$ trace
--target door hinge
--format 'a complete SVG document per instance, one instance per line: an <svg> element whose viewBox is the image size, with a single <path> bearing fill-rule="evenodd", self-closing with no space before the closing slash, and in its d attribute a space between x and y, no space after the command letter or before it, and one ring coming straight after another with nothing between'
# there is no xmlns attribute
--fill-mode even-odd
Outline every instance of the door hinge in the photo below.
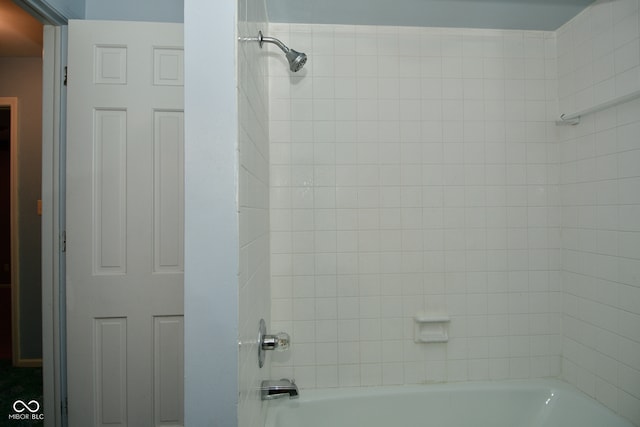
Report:
<svg viewBox="0 0 640 427"><path fill-rule="evenodd" d="M68 78L68 68L66 65L64 68L64 76L63 85L66 86L67 86Z"/></svg>
<svg viewBox="0 0 640 427"><path fill-rule="evenodd" d="M66 252L66 231L63 231L60 236L60 251L62 252Z"/></svg>

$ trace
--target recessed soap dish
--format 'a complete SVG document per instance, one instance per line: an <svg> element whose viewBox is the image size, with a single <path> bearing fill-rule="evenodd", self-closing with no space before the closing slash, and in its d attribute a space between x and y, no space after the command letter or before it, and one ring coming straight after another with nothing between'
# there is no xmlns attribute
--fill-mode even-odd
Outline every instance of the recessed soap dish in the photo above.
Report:
<svg viewBox="0 0 640 427"><path fill-rule="evenodd" d="M434 314L418 313L414 319L414 341L417 343L441 343L448 342L448 328L450 320L449 316L442 314Z"/></svg>

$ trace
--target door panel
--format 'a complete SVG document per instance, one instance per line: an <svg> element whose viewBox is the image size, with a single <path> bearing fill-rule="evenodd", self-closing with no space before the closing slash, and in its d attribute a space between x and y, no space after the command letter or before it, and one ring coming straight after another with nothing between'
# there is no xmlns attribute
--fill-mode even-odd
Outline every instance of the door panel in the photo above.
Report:
<svg viewBox="0 0 640 427"><path fill-rule="evenodd" d="M183 260L184 182L183 153L184 141L182 24L88 21L71 21L69 25L67 190L67 335L69 415L69 426L183 426Z"/></svg>

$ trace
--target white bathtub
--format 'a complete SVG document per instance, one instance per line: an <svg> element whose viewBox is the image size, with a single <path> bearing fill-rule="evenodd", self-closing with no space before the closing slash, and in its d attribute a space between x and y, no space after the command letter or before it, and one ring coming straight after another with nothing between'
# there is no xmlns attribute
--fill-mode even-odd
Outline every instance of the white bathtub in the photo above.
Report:
<svg viewBox="0 0 640 427"><path fill-rule="evenodd" d="M561 381L534 380L525 382L460 383L408 386L311 390L301 390L299 399L278 399L268 403L266 427L472 427L634 427L631 423L621 418L605 407Z"/></svg>

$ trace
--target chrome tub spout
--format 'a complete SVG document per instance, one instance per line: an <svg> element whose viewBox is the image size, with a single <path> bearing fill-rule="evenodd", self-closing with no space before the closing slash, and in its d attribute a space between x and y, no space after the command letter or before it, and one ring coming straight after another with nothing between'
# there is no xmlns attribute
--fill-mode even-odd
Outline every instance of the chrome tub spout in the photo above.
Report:
<svg viewBox="0 0 640 427"><path fill-rule="evenodd" d="M263 380L261 386L261 400L270 400L283 397L288 397L291 399L299 398L299 393L298 388L294 381L295 380L284 379L279 380Z"/></svg>

